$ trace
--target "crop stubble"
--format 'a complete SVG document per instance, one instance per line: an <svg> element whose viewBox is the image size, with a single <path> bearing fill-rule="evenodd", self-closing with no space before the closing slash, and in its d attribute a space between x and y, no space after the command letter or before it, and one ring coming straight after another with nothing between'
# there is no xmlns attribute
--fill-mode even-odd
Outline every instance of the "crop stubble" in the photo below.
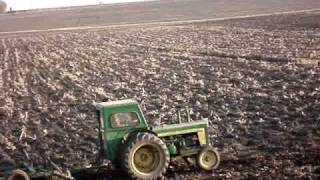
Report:
<svg viewBox="0 0 320 180"><path fill-rule="evenodd" d="M303 20L320 16L315 14L285 15L239 20L168 26L117 28L95 31L87 31L22 35L0 38L0 57L1 61L0 92L0 147L4 153L19 162L32 162L36 166L48 166L48 158L63 167L79 167L93 163L98 152L97 123L93 103L105 99L113 100L125 98L136 98L141 104L153 125L175 123L174 106L184 102L193 109L192 119L208 117L210 121L211 142L222 152L223 160L221 167L212 175L223 178L244 178L260 176L291 177L319 177L320 125L320 81L318 64L320 59L320 43L319 24ZM184 178L178 173L170 173L168 178ZM191 172L185 176L196 177L202 174ZM302 25L296 22L307 22Z"/></svg>

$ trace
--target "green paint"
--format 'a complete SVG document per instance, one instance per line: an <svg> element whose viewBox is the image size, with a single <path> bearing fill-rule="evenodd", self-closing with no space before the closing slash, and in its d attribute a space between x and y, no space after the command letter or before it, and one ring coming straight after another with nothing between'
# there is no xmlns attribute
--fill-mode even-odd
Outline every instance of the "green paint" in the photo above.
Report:
<svg viewBox="0 0 320 180"><path fill-rule="evenodd" d="M168 149L169 153L171 156L174 155L178 154L176 146L172 143L171 142L168 146Z"/></svg>

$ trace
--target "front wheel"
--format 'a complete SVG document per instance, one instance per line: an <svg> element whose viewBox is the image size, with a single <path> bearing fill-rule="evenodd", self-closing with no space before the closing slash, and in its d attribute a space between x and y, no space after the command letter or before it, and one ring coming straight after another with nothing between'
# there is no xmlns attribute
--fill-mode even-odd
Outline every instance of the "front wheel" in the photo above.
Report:
<svg viewBox="0 0 320 180"><path fill-rule="evenodd" d="M123 161L123 168L131 177L139 179L157 179L163 176L166 171L169 164L169 153L166 144L157 136L150 133L141 132L136 135L128 144L124 152Z"/></svg>
<svg viewBox="0 0 320 180"><path fill-rule="evenodd" d="M213 148L211 146L207 146L202 149L198 155L197 159L197 163L200 168L207 171L215 169L219 166L220 161L220 157L218 152Z"/></svg>
<svg viewBox="0 0 320 180"><path fill-rule="evenodd" d="M30 178L26 172L22 170L18 169L14 170L13 170L7 178L7 180L30 180Z"/></svg>

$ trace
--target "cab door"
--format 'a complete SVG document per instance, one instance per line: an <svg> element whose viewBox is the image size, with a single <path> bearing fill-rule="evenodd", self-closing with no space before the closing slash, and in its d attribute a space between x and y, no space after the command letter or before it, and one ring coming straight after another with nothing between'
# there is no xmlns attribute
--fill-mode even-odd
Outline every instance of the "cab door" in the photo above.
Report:
<svg viewBox="0 0 320 180"><path fill-rule="evenodd" d="M123 138L124 137L129 133L134 130L139 129L140 123L140 119L138 113L133 111L127 112L118 111L114 111L108 115L108 127L105 131L105 135L107 146L107 158L112 161L116 158L119 146Z"/></svg>

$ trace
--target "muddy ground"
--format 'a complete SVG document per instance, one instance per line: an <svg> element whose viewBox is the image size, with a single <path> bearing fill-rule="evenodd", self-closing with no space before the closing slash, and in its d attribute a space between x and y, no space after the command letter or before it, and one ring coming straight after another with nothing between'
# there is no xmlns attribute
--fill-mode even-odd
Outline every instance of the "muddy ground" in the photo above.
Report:
<svg viewBox="0 0 320 180"><path fill-rule="evenodd" d="M202 176L210 176L222 179L272 178L305 179L316 179L320 177L320 71L319 67L320 55L320 12L284 15L237 20L166 26L146 26L126 28L117 28L94 31L45 33L32 35L0 36L0 147L3 152L1 156L8 156L20 163L24 162L31 163L38 167L51 168L48 157L61 167L74 168L89 165L94 161L98 152L97 123L93 103L104 99L113 100L127 98L134 98L140 102L152 125L176 123L174 107L179 104L187 104L192 108L194 120L207 116L210 120L210 138L212 143L221 152L222 160L220 168L209 174L198 171L184 170L178 166L167 174L167 179L195 179Z"/></svg>

